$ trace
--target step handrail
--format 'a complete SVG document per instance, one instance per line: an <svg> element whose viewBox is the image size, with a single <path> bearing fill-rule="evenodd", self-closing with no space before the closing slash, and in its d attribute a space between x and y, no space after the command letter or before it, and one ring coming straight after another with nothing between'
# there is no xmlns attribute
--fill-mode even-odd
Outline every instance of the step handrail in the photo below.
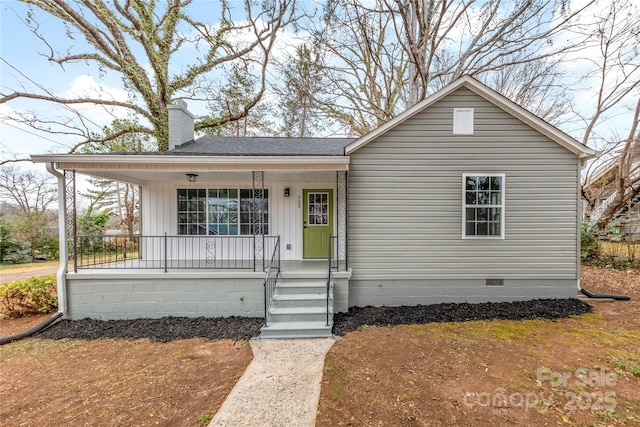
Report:
<svg viewBox="0 0 640 427"><path fill-rule="evenodd" d="M276 288L280 270L280 236L277 236L276 242L267 268L265 272L264 289L264 307L265 305L264 324L266 328L268 325L268 315L273 299L274 293Z"/></svg>
<svg viewBox="0 0 640 427"><path fill-rule="evenodd" d="M328 241L328 257L327 255L328 270L326 288L326 326L329 326L329 312L330 294L330 290L332 275L332 268L333 260L332 251L334 240L337 239L337 236L329 236Z"/></svg>

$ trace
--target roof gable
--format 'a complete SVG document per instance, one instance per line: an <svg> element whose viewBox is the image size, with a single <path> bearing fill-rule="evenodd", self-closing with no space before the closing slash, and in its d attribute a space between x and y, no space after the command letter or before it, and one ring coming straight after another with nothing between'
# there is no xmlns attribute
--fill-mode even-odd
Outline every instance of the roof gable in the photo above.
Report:
<svg viewBox="0 0 640 427"><path fill-rule="evenodd" d="M547 122L523 108L477 80L469 76L463 76L392 119L386 123L351 143L345 147L345 154L350 155L373 140L404 122L460 88L466 88L508 113L583 159L588 159L595 156L595 150L585 146Z"/></svg>

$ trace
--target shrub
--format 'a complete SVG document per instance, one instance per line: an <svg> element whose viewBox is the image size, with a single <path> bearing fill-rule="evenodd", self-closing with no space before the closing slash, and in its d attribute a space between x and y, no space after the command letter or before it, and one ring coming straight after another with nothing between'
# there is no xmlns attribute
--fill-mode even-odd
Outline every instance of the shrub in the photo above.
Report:
<svg viewBox="0 0 640 427"><path fill-rule="evenodd" d="M621 256L607 255L599 255L601 256L594 257L587 260L583 260L582 264L585 265L604 268L609 269L617 270L640 269L640 260L636 259L632 260L629 258Z"/></svg>
<svg viewBox="0 0 640 427"><path fill-rule="evenodd" d="M28 245L16 241L13 236L13 231L11 225L6 221L0 219L0 263L7 264L18 264L31 262L32 258L31 253L31 249Z"/></svg>
<svg viewBox="0 0 640 427"><path fill-rule="evenodd" d="M56 309L58 303L57 298L56 277L52 275L41 277L34 277L24 280L20 280L5 284L0 286L0 310L10 317L20 317L26 315L38 313L48 313Z"/></svg>
<svg viewBox="0 0 640 427"><path fill-rule="evenodd" d="M40 254L45 256L47 260L54 260L59 259L59 243L57 235L49 235L39 240L33 248L36 252Z"/></svg>
<svg viewBox="0 0 640 427"><path fill-rule="evenodd" d="M16 244L8 248L3 256L2 261L3 264L20 264L29 263L33 261L32 253L31 249L25 245L20 243L14 243Z"/></svg>
<svg viewBox="0 0 640 427"><path fill-rule="evenodd" d="M597 231L590 222L584 221L581 226L581 258L582 262L591 260L600 256L600 245L597 238Z"/></svg>

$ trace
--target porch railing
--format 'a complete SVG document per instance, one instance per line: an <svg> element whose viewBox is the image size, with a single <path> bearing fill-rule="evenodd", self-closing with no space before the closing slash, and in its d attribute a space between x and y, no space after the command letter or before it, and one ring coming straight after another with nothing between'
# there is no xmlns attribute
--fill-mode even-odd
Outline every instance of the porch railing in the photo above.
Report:
<svg viewBox="0 0 640 427"><path fill-rule="evenodd" d="M329 236L328 253L327 262L328 260L328 271L326 287L326 326L329 326L330 302L330 294L332 274L332 270L335 269L337 272L339 269L339 257L333 255L338 251L333 249L337 244L338 236ZM335 266L334 263L334 257L335 259Z"/></svg>
<svg viewBox="0 0 640 427"><path fill-rule="evenodd" d="M161 269L165 272L171 269L239 269L259 271L268 263L263 254L271 254L275 246L279 244L279 236L256 236L252 235L228 236L211 235L193 236L172 236L165 234L158 236L136 235L84 235L76 237L76 257L72 260L74 271L81 269Z"/></svg>
<svg viewBox="0 0 640 427"><path fill-rule="evenodd" d="M280 240L278 235L272 254L270 258L265 272L264 291L265 315L265 326L268 326L268 313L271 306L279 275L280 269Z"/></svg>

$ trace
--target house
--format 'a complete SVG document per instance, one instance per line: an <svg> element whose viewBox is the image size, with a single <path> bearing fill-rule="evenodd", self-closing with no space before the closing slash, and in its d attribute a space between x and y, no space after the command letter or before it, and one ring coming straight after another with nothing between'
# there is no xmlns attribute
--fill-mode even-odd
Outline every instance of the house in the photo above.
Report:
<svg viewBox="0 0 640 427"><path fill-rule="evenodd" d="M640 184L639 159L634 158L631 167L629 178L631 184L622 196L623 202L608 220L606 224L601 224L599 232L603 238L611 238L618 239L623 238L628 241L637 241L640 237ZM583 220L587 220L595 225L601 223L606 210L615 202L619 195L616 183L619 166L619 160L623 153L616 153L617 156L602 166L600 171L591 178L587 180L583 186L582 191L585 197L595 201L593 209L589 209L585 199L583 206Z"/></svg>
<svg viewBox="0 0 640 427"><path fill-rule="evenodd" d="M320 336L329 334L332 315L354 306L430 304L444 302L479 302L575 297L580 275L580 174L584 164L595 152L467 75L359 139L216 138L207 136L194 140L193 117L182 103L170 107L170 151L159 153L32 156L57 176L66 214L61 216L62 246L68 249L69 264L63 262L59 273L61 308L69 318L93 317L103 319L174 316L265 316L264 336ZM75 225L75 174L83 174L138 184L142 189L141 234L119 242L108 236L77 236Z"/></svg>

